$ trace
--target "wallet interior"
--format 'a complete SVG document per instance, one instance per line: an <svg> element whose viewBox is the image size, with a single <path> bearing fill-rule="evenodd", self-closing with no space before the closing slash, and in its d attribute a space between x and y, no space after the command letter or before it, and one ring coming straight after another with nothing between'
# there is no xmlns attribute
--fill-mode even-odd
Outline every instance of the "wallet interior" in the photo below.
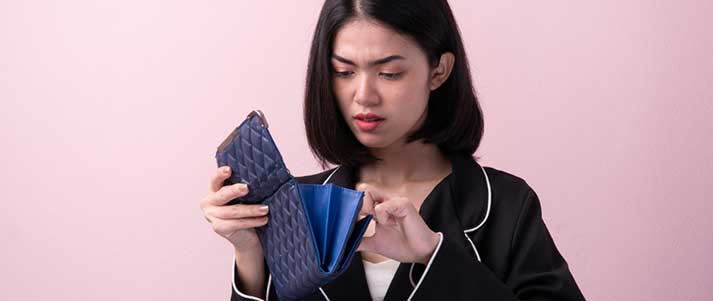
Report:
<svg viewBox="0 0 713 301"><path fill-rule="evenodd" d="M371 218L370 216L353 223L361 209L363 192L348 189L332 184L319 185L315 184L299 184L298 188L303 201L308 223L315 239L320 266L326 273L344 267L339 263L349 262L352 258L340 258L345 254L353 254L358 242L366 229Z"/></svg>

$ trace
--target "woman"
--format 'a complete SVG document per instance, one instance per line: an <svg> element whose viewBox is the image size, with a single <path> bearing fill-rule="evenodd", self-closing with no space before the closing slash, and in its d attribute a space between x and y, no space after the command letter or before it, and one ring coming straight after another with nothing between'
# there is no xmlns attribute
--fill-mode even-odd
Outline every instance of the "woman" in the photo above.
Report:
<svg viewBox="0 0 713 301"><path fill-rule="evenodd" d="M307 298L313 300L578 300L584 299L542 220L538 197L523 179L496 169L481 167L472 157L483 135L483 118L472 84L466 56L456 23L447 1L421 0L327 0L322 9L314 35L308 66L304 118L310 147L323 166L331 162L339 167L297 179L303 183L332 183L366 192L361 215L372 214L374 218L350 266L342 275ZM276 296L254 228L268 224L270 209L256 205L223 206L231 199L245 195L248 188L241 184L220 187L231 171L220 168L212 181L211 193L200 203L205 215L216 231L235 246L231 300L275 300Z"/></svg>

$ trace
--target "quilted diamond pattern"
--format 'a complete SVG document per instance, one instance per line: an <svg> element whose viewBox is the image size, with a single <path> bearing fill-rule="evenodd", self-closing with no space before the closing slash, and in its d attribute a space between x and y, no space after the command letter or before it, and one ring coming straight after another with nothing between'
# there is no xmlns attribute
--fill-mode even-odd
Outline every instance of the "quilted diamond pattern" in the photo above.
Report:
<svg viewBox="0 0 713 301"><path fill-rule="evenodd" d="M296 299L313 292L318 287L334 279L338 273L329 275L320 271L316 249L316 245L309 230L302 203L292 201L300 198L297 183L292 180L285 184L272 196L267 199L264 203L270 207L270 222L265 226L256 229L260 239L276 290L280 296L280 300L287 299Z"/></svg>
<svg viewBox="0 0 713 301"><path fill-rule="evenodd" d="M262 123L258 115L254 115L247 119L236 129L237 134L223 151L217 151L216 158L219 166L230 165L233 171L231 176L224 184L247 183L250 192L239 200L245 203L258 203L275 192L280 186L291 178L290 174L268 130Z"/></svg>

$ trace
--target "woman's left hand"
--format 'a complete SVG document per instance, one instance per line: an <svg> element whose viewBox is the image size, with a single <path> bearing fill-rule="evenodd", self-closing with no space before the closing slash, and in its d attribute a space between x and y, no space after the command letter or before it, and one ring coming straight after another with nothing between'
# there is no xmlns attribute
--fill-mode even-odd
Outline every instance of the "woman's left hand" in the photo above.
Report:
<svg viewBox="0 0 713 301"><path fill-rule="evenodd" d="M418 211L408 198L388 195L372 185L363 183L357 185L356 189L365 193L363 201L362 213L372 214L376 223L374 236L363 237L357 251L373 252L400 262L415 262L427 264L439 242L440 238L438 234L431 230L420 215Z"/></svg>

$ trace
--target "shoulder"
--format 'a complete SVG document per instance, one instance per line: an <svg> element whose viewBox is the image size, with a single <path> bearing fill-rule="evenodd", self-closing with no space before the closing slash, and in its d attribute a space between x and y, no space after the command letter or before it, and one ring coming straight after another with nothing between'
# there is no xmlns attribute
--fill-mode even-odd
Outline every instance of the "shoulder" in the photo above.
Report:
<svg viewBox="0 0 713 301"><path fill-rule="evenodd" d="M492 198L491 196L492 208L491 217L512 226L518 224L527 212L532 213L534 209L539 214L541 207L539 199L532 186L522 177L509 172L491 167L484 167L491 186Z"/></svg>
<svg viewBox="0 0 713 301"><path fill-rule="evenodd" d="M510 172L491 167L484 167L485 172L490 185L492 204L493 208L498 208L500 213L506 215L517 215L526 203L532 200L535 193L531 185L523 178Z"/></svg>
<svg viewBox="0 0 713 301"><path fill-rule="evenodd" d="M523 178L507 171L488 166L483 166L488 181L493 191L497 190L499 194L519 195L527 193L528 191L532 189L528 182Z"/></svg>
<svg viewBox="0 0 713 301"><path fill-rule="evenodd" d="M463 227L469 232L474 231L482 227L487 227L491 224L512 225L516 222L523 208L527 203L533 199L534 191L525 179L508 171L493 167L475 164L466 172L462 172L463 176L456 182L454 204L455 208Z"/></svg>
<svg viewBox="0 0 713 301"><path fill-rule="evenodd" d="M295 179L298 183L307 184L320 184L324 182L337 168L338 167L335 167L330 169L312 174L311 174L300 176L295 177Z"/></svg>

